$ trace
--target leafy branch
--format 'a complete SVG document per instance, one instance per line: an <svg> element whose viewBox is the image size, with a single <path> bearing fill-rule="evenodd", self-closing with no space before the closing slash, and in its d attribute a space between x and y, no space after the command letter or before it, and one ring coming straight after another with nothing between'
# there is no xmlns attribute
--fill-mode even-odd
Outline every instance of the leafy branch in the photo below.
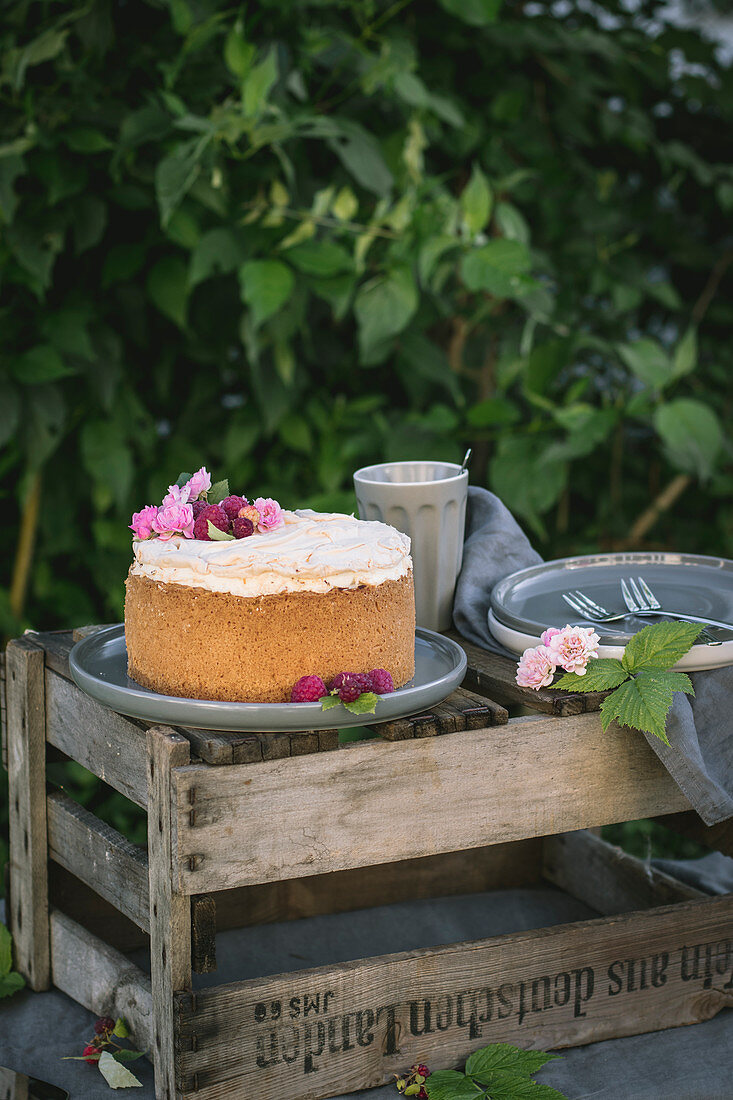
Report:
<svg viewBox="0 0 733 1100"><path fill-rule="evenodd" d="M558 1056L536 1051L523 1050L506 1043L493 1044L474 1052L467 1060L464 1072L450 1070L433 1072L427 1079L424 1087L430 1100L565 1100L564 1095L552 1087L533 1080L533 1075L548 1062L556 1060Z"/></svg>
<svg viewBox="0 0 733 1100"><path fill-rule="evenodd" d="M676 691L695 696L693 686L687 674L669 671L689 650L702 629L701 625L678 622L663 622L642 628L626 645L622 659L601 658L590 661L583 676L572 673L564 675L553 687L561 690L586 692L612 690L600 705L602 726L604 733L612 721L652 734L669 744L665 729L666 717Z"/></svg>

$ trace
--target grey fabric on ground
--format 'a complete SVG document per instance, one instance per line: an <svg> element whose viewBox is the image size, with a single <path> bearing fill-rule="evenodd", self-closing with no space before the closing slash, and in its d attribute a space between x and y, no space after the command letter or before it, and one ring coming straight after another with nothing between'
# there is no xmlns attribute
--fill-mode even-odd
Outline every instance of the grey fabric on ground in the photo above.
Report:
<svg viewBox="0 0 733 1100"><path fill-rule="evenodd" d="M265 971L275 973L334 961L334 955L356 958L396 949L395 944L438 943L556 924L595 915L585 905L552 888L512 891L412 903L221 934L218 938L220 969L213 977L218 984ZM733 1011L727 1010L703 1024L599 1043L563 1051L561 1060L542 1068L536 1079L561 1090L571 1100L733 1100ZM73 1100L109 1100L110 1090L94 1067L61 1058L80 1053L83 1042L91 1035L94 1016L57 990L39 994L24 991L0 1003L0 1064L67 1088ZM154 1100L153 1069L145 1058L130 1066L144 1087L127 1094L145 1100ZM397 1092L391 1085L342 1096L336 1100L395 1100ZM296 1092L290 1092L283 1100L301 1100ZM253 1096L242 1096L239 1100L259 1100Z"/></svg>
<svg viewBox="0 0 733 1100"><path fill-rule="evenodd" d="M733 859L718 852L713 852L699 859L685 860L653 859L652 863L655 867L685 883L712 895L733 894Z"/></svg>
<svg viewBox="0 0 733 1100"><path fill-rule="evenodd" d="M692 674L695 698L676 693L667 723L669 747L652 734L644 734L651 747L705 823L711 825L733 816L733 726L731 719L733 692L733 666ZM487 618L492 588L507 575L541 561L509 510L495 495L481 488L469 487L463 563L457 584L454 605L454 621L457 628L468 639L489 650L503 655L507 652L489 633Z"/></svg>

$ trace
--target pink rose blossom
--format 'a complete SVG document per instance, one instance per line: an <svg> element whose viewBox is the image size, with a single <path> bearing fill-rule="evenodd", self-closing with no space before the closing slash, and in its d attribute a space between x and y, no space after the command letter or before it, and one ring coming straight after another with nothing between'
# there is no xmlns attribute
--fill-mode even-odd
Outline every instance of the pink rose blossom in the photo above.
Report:
<svg viewBox="0 0 733 1100"><path fill-rule="evenodd" d="M207 492L211 487L211 476L208 472L205 467L201 467L189 480L184 487L188 492L188 500L192 501L199 498L202 494Z"/></svg>
<svg viewBox="0 0 733 1100"><path fill-rule="evenodd" d="M154 530L162 540L167 541L175 534L182 534L187 538L193 538L193 529L194 519L192 506L186 502L174 501L168 504L164 503L158 512L152 524Z"/></svg>
<svg viewBox="0 0 733 1100"><path fill-rule="evenodd" d="M163 499L161 507L166 508L175 505L188 503L189 499L188 488L188 483L182 487L175 485L169 485L168 493Z"/></svg>
<svg viewBox="0 0 733 1100"><path fill-rule="evenodd" d="M519 686L531 688L535 690L548 686L552 683L556 665L549 648L543 645L526 649L519 660L516 676L516 681Z"/></svg>
<svg viewBox="0 0 733 1100"><path fill-rule="evenodd" d="M553 637L561 632L559 628L550 627L543 632L541 636L541 641L544 646L549 646L550 641Z"/></svg>
<svg viewBox="0 0 733 1100"><path fill-rule="evenodd" d="M274 529L284 524L284 518L282 509L278 502L271 498L265 498L259 497L254 502L254 506L259 512L258 530L262 532Z"/></svg>
<svg viewBox="0 0 733 1100"><path fill-rule="evenodd" d="M548 648L553 661L569 673L575 673L580 676L585 675L588 660L598 656L597 651L600 639L598 634L592 628L574 627L567 624L563 629L550 638Z"/></svg>
<svg viewBox="0 0 733 1100"><path fill-rule="evenodd" d="M132 522L129 526L133 531L136 539L143 540L149 538L154 533L153 522L158 513L158 507L154 505L147 505L140 511L133 514L132 518Z"/></svg>

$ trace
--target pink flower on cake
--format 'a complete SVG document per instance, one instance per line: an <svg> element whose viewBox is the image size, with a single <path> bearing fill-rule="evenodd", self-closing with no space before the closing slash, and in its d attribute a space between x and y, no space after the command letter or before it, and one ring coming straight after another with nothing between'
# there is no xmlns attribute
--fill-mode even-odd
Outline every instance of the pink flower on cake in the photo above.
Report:
<svg viewBox="0 0 733 1100"><path fill-rule="evenodd" d="M167 497L153 521L152 527L162 540L166 541L176 534L182 534L187 538L193 538L194 515L192 506L186 502L174 501L166 504Z"/></svg>
<svg viewBox="0 0 733 1100"><path fill-rule="evenodd" d="M556 665L549 648L544 645L526 649L519 660L516 676L516 681L519 686L531 688L535 690L548 686L552 683Z"/></svg>
<svg viewBox="0 0 733 1100"><path fill-rule="evenodd" d="M284 524L284 518L282 509L278 502L271 498L265 498L259 497L254 502L254 506L257 510L259 514L259 520L257 524L258 530L262 532L274 529Z"/></svg>
<svg viewBox="0 0 733 1100"><path fill-rule="evenodd" d="M129 526L133 531L136 539L141 540L151 537L154 533L153 522L158 513L158 507L153 505L147 505L140 511L133 514L131 523Z"/></svg>
<svg viewBox="0 0 733 1100"><path fill-rule="evenodd" d="M567 673L575 673L580 676L585 675L588 660L598 656L597 651L600 639L599 635L591 628L575 627L566 625L563 629L552 636L547 647L555 664L560 665Z"/></svg>
<svg viewBox="0 0 733 1100"><path fill-rule="evenodd" d="M188 500L192 501L197 499L211 488L211 476L208 472L205 467L201 467L189 480L183 488L188 491Z"/></svg>
<svg viewBox="0 0 733 1100"><path fill-rule="evenodd" d="M163 499L161 507L166 508L175 505L188 503L189 499L188 490L188 483L182 487L174 484L169 486L168 493Z"/></svg>

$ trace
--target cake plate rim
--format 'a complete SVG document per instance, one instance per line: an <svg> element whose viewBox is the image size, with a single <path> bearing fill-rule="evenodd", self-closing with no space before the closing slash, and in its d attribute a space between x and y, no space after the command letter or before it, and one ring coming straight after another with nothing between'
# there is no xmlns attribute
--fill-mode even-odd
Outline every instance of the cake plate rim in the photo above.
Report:
<svg viewBox="0 0 733 1100"><path fill-rule="evenodd" d="M466 654L458 643L435 632L416 626L416 674L409 684L388 695L379 696L375 714L352 714L342 706L323 711L319 703L247 703L222 700L202 700L160 694L138 685L127 676L124 624L118 623L90 634L74 644L69 655L70 673L75 684L89 696L118 713L148 722L234 733L292 733L373 725L423 712L442 701L462 683L467 666ZM430 678L424 670L429 660L445 666L441 674Z"/></svg>

